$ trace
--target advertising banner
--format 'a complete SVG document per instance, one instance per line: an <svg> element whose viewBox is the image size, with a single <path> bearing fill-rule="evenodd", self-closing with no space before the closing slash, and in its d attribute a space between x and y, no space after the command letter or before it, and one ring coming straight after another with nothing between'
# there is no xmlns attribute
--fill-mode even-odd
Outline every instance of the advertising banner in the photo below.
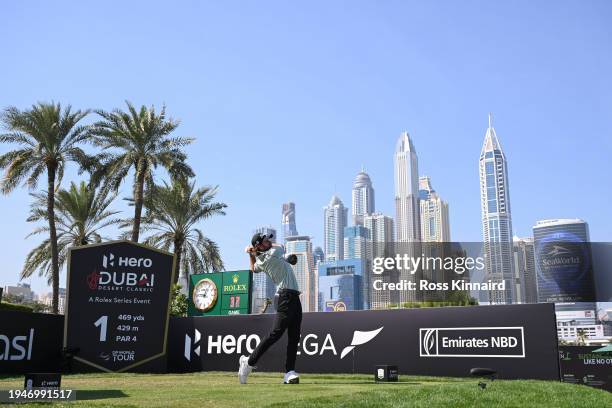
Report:
<svg viewBox="0 0 612 408"><path fill-rule="evenodd" d="M486 367L496 370L501 378L559 379L557 336L553 304L534 304L410 309L371 311L351 311L335 313L304 313L297 366L298 371L306 373L372 373L377 365L397 365L401 374L448 376L466 376L473 367ZM271 328L274 315L252 315L248 316L218 316L179 318L170 319L168 369L173 372L204 371L237 371L239 355L249 355ZM284 366L286 335L258 361L258 371L280 371Z"/></svg>
<svg viewBox="0 0 612 408"><path fill-rule="evenodd" d="M173 259L172 254L128 241L120 241L72 248L69 257L66 318L65 325L64 346L75 351L75 360L88 366L110 372L126 371L164 355L166 350L166 338L169 314L170 287L172 283Z"/></svg>
<svg viewBox="0 0 612 408"><path fill-rule="evenodd" d="M612 392L612 346L608 345L603 347L599 346L559 346L559 354L561 374L561 381L586 385L607 390Z"/></svg>
<svg viewBox="0 0 612 408"><path fill-rule="evenodd" d="M46 314L11 311L0 311L0 373L10 374L36 371L49 372L58 372L60 368L62 346L63 316Z"/></svg>

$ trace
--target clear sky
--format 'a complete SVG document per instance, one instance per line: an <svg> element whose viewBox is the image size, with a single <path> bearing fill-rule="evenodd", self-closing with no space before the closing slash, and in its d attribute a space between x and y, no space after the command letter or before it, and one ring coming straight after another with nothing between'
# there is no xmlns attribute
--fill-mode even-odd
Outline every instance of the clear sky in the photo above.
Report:
<svg viewBox="0 0 612 408"><path fill-rule="evenodd" d="M242 252L256 226L271 224L279 229L282 202L295 201L298 232L313 236L316 245L322 245L323 209L335 191L349 207L351 182L363 164L375 185L377 210L393 216L393 148L400 131L409 131L418 153L420 174L431 176L434 188L449 202L452 240L481 240L478 161L489 112L508 161L514 233L526 237L537 219L576 216L589 222L592 241L612 241L610 162L612 155L612 3L608 1L310 1L299 3L282 1L107 1L106 2L26 1L0 2L0 106L29 107L33 102L54 100L80 108L121 108L126 99L138 104L167 104L169 114L183 121L176 134L198 138L187 150L199 184L220 185L218 199L228 204L227 215L202 223L203 232L219 243L228 269L246 268L248 260ZM39 242L39 238L24 239L33 226L25 222L30 201L26 189L0 198L1 254L0 285L15 284L27 252ZM42 279L31 279L35 291L48 291ZM79 178L72 171L63 182ZM130 194L126 183L121 196ZM117 208L127 208L120 199Z"/></svg>

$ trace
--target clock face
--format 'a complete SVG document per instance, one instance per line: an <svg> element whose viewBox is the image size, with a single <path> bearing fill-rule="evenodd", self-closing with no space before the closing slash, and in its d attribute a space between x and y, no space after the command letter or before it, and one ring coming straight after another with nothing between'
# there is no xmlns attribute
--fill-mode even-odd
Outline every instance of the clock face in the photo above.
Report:
<svg viewBox="0 0 612 408"><path fill-rule="evenodd" d="M201 311L205 312L213 308L217 300L217 288L215 284L212 280L208 279L203 279L198 282L194 287L192 296L195 308Z"/></svg>

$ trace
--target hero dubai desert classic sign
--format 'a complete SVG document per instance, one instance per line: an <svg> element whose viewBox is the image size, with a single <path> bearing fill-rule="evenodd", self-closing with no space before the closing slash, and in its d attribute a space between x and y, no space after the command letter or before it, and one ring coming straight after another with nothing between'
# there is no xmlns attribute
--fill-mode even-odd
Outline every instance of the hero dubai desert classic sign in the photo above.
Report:
<svg viewBox="0 0 612 408"><path fill-rule="evenodd" d="M173 258L171 254L127 241L119 241L72 249L69 256L67 307L64 347L76 350L75 360L105 371L125 371L161 356L165 353L169 310L169 294L172 281Z"/></svg>

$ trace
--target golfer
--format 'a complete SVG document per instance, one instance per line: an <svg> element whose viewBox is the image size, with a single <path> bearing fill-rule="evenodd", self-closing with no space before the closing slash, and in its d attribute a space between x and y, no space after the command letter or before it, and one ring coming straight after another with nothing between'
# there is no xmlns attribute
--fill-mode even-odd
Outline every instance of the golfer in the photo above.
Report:
<svg viewBox="0 0 612 408"><path fill-rule="evenodd" d="M239 378L241 384L246 384L248 376L262 356L283 334L287 329L288 335L285 369L284 384L299 384L299 375L294 371L298 345L300 338L302 311L297 282L291 264L297 263L297 257L291 256L286 259L284 257L284 248L271 242L272 234L266 235L257 232L252 238L250 247L245 248L250 257L250 269L256 273L265 272L277 286L277 308L273 328L267 337L261 341L250 356L241 356L239 360Z"/></svg>

